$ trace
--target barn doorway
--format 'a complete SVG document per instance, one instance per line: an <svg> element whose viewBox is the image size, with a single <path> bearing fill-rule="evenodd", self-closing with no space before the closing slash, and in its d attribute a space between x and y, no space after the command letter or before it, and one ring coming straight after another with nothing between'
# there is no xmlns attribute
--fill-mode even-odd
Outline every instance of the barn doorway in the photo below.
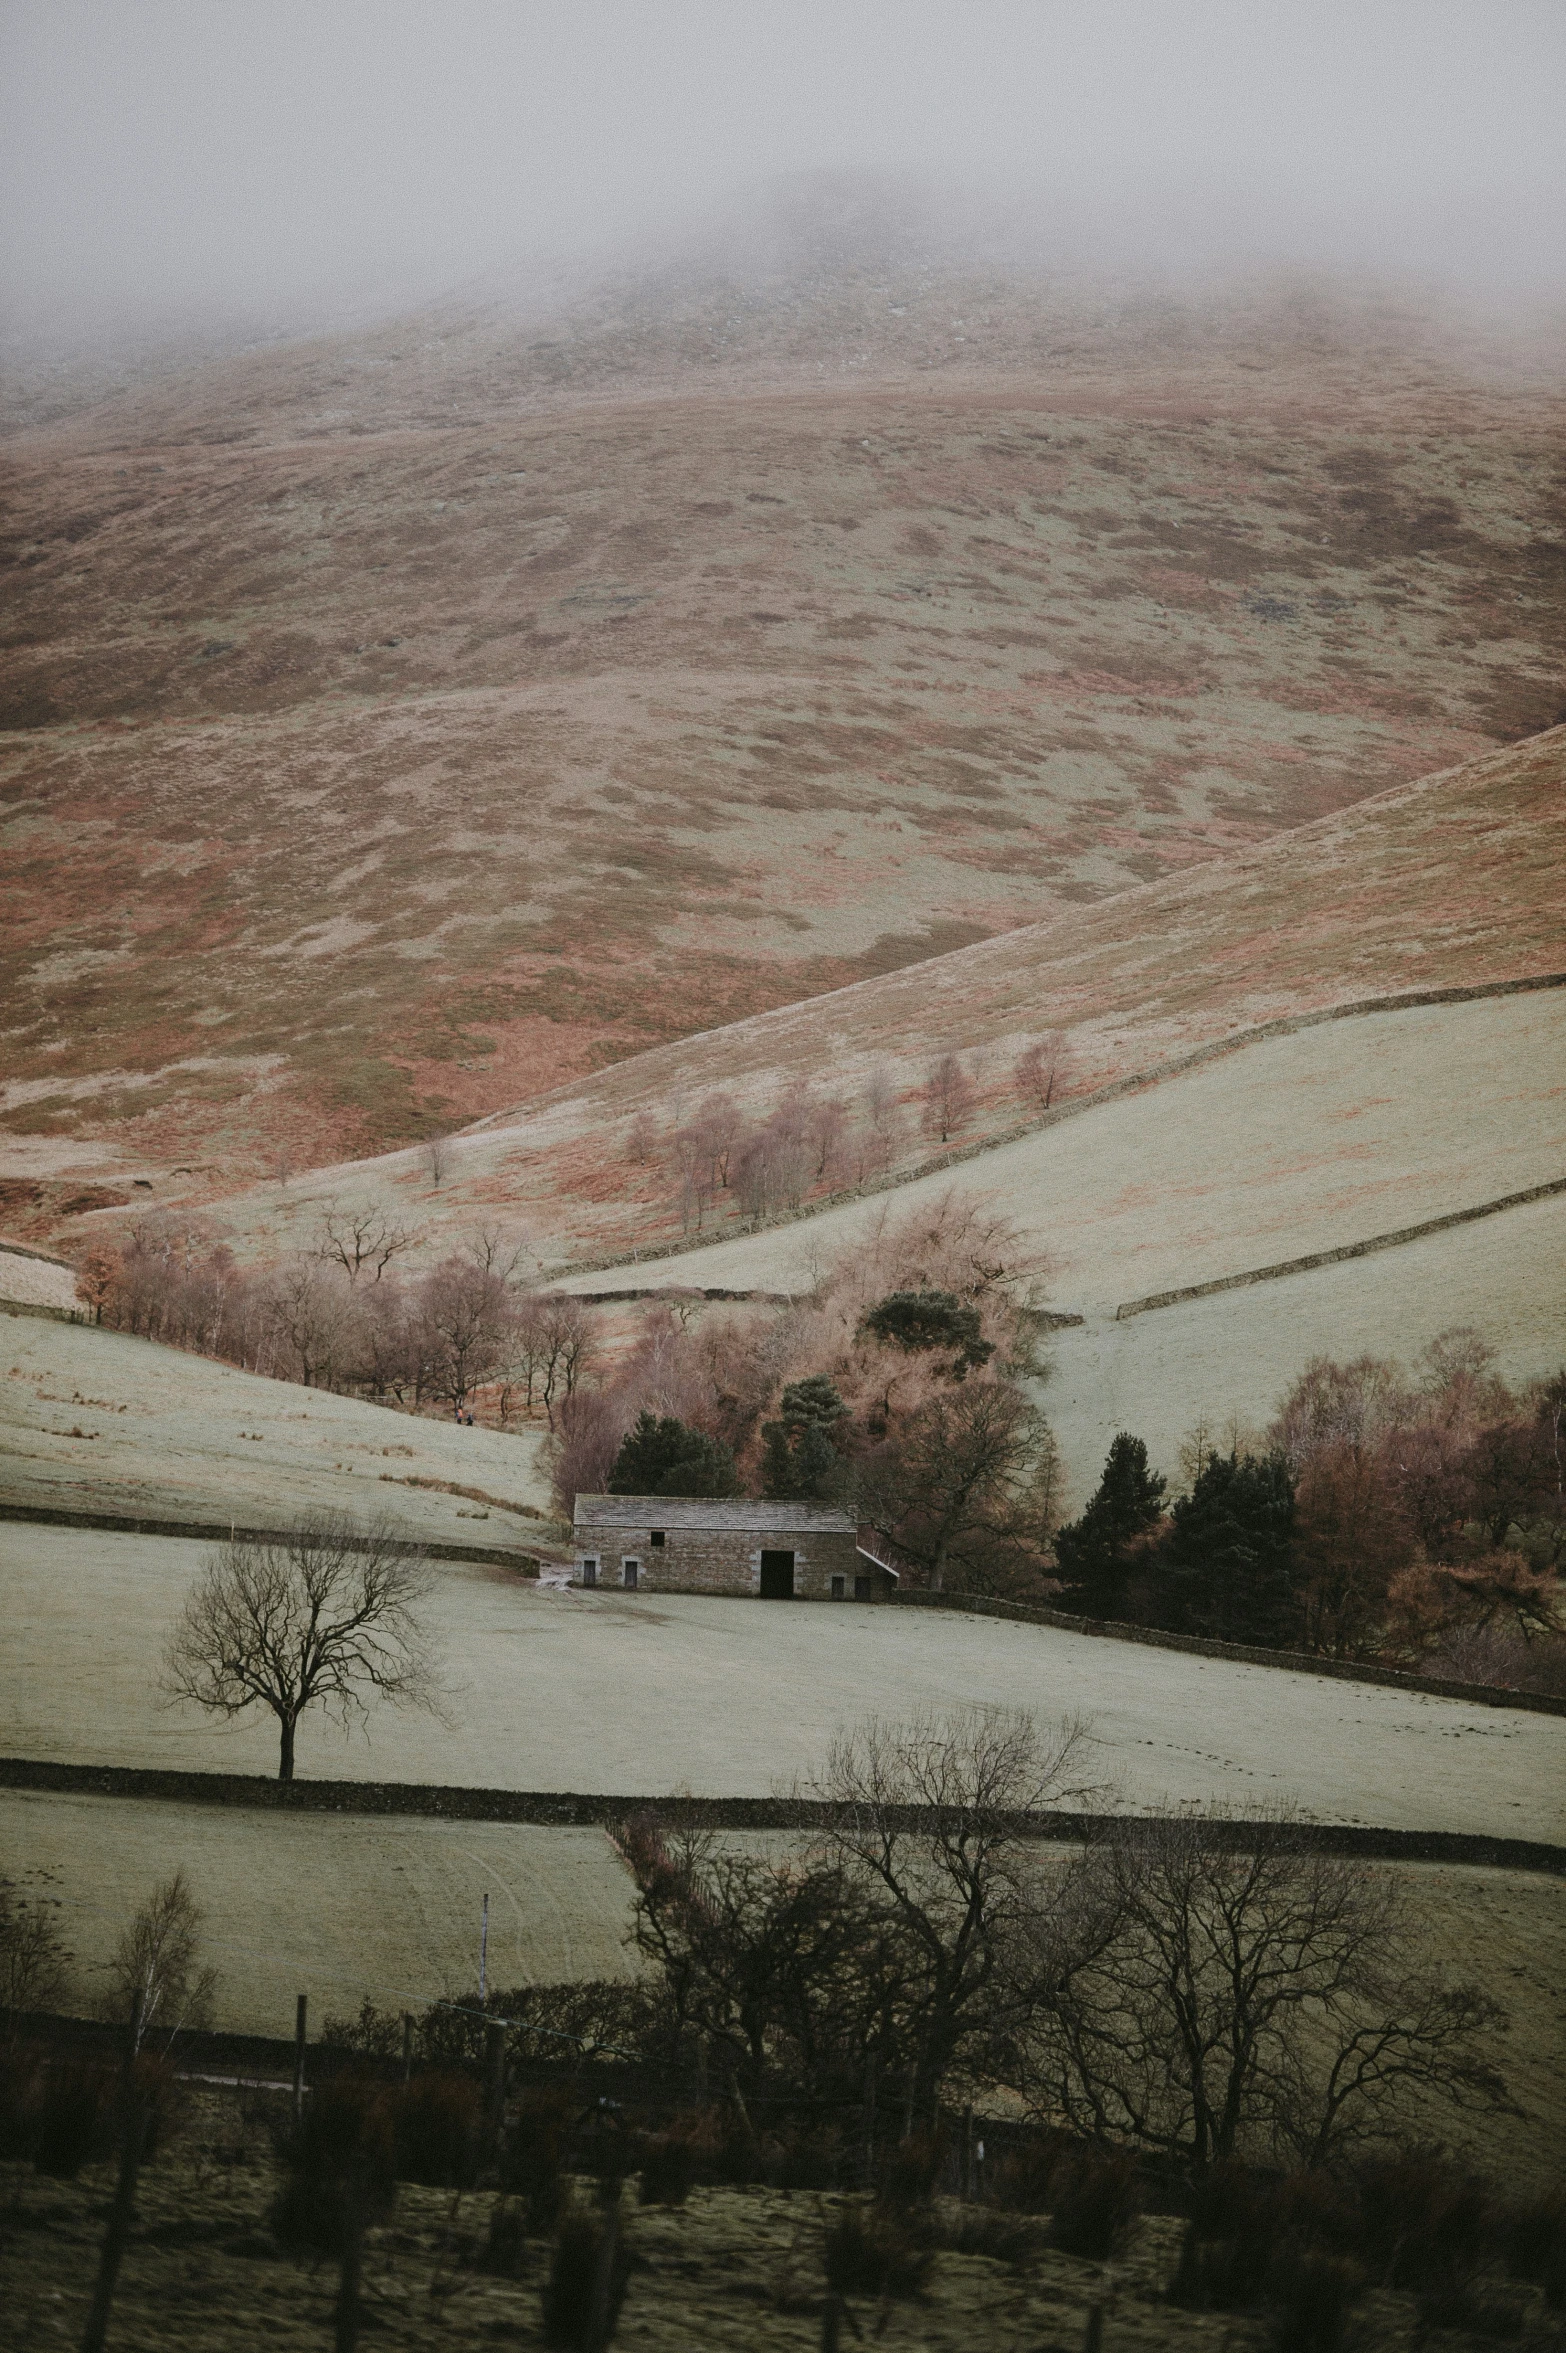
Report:
<svg viewBox="0 0 1566 2353"><path fill-rule="evenodd" d="M763 1550L761 1555L760 1598L792 1598L794 1594L795 1555L792 1551Z"/></svg>

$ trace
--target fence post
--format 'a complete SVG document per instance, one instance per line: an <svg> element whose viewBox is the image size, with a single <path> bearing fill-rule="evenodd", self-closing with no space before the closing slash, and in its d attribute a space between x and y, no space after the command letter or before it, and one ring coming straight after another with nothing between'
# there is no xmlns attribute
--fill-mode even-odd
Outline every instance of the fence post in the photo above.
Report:
<svg viewBox="0 0 1566 2353"><path fill-rule="evenodd" d="M402 2015L402 2082L407 2085L411 2077L413 2037L413 2015L404 2011Z"/></svg>
<svg viewBox="0 0 1566 2353"><path fill-rule="evenodd" d="M506 2026L499 2022L490 2022L486 2027L487 2065L485 2135L487 2152L493 2155L500 2138L504 2116L506 2049Z"/></svg>
<svg viewBox="0 0 1566 2353"><path fill-rule="evenodd" d="M867 2056L864 2107L865 2114L864 2127L865 2146L864 2153L864 2185L867 2191L873 2188L875 2177L875 2142L876 2120L877 2066L876 2053L872 2050Z"/></svg>
<svg viewBox="0 0 1566 2353"><path fill-rule="evenodd" d="M293 2081L293 2115L296 2128L301 2122L304 2102L304 2078L308 1999L305 1993L297 1995Z"/></svg>

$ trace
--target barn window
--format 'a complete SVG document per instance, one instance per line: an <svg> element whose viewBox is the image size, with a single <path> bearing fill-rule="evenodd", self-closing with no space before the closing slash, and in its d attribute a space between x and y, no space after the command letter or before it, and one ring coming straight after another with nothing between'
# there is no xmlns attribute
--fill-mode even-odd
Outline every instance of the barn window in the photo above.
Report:
<svg viewBox="0 0 1566 2353"><path fill-rule="evenodd" d="M656 1549L665 1547L665 1531L656 1529L651 1531L649 1541L651 1547Z"/></svg>

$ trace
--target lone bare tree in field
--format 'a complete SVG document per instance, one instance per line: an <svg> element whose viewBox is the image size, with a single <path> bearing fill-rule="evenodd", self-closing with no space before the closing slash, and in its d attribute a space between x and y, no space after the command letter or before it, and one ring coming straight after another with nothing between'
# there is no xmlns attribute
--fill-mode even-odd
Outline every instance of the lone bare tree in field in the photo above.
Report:
<svg viewBox="0 0 1566 2353"><path fill-rule="evenodd" d="M280 1727L280 1781L293 1779L297 1724L307 1709L318 1704L346 1729L367 1717L373 1699L442 1712L431 1639L419 1611L432 1589L427 1563L382 1526L362 1527L335 1515L276 1538L236 1537L215 1551L176 1624L165 1659L167 1694L232 1719L257 1705L272 1711Z"/></svg>

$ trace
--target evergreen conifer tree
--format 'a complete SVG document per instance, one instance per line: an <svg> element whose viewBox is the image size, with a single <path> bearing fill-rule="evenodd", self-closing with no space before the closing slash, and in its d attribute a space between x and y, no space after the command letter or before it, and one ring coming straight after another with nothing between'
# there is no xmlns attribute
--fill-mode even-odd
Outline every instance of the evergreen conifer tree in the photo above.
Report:
<svg viewBox="0 0 1566 2353"><path fill-rule="evenodd" d="M644 1408L621 1444L607 1484L610 1493L698 1497L726 1497L738 1493L738 1476L733 1453L727 1445L671 1416L658 1417Z"/></svg>
<svg viewBox="0 0 1566 2353"><path fill-rule="evenodd" d="M813 1375L784 1387L780 1418L763 1424L763 1492L771 1498L818 1498L830 1492L842 1462L832 1441L832 1431L845 1415L846 1407L832 1380L826 1375Z"/></svg>
<svg viewBox="0 0 1566 2353"><path fill-rule="evenodd" d="M1265 1646L1283 1646L1296 1634L1298 1615L1292 1572L1292 1546L1295 1506L1293 1478L1281 1454L1262 1459L1231 1454L1211 1456L1199 1472L1190 1495L1175 1502L1170 1532L1159 1556L1159 1582L1172 1623L1182 1630L1218 1639Z"/></svg>
<svg viewBox="0 0 1566 2353"><path fill-rule="evenodd" d="M1111 1618L1119 1614L1134 1541L1146 1535L1161 1518L1166 1479L1149 1470L1146 1445L1141 1439L1122 1431L1113 1438L1099 1486L1079 1520L1059 1529L1055 1539L1056 1562L1067 1589L1061 1596L1062 1607L1088 1615Z"/></svg>

